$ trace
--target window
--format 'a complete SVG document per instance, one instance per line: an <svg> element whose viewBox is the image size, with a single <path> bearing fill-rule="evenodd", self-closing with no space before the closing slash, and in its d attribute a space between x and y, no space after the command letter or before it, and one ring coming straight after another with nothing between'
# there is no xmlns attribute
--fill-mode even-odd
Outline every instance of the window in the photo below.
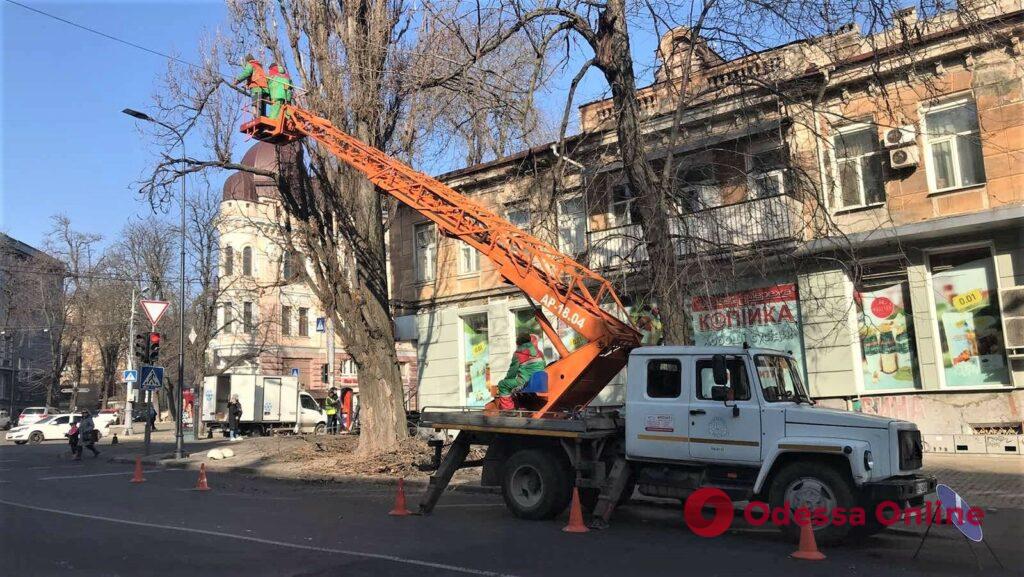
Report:
<svg viewBox="0 0 1024 577"><path fill-rule="evenodd" d="M514 336L512 343L517 342L521 336L530 334L537 335L546 361L551 362L558 359L558 353L541 328L532 308L514 310ZM571 328L568 324L554 319L553 324L557 334L568 351L572 352L588 342L584 337Z"/></svg>
<svg viewBox="0 0 1024 577"><path fill-rule="evenodd" d="M677 172L677 179L675 185L675 193L679 210L684 213L695 212L717 207L722 204L720 189L715 180L713 167L706 166L697 168L689 167L681 167Z"/></svg>
<svg viewBox="0 0 1024 577"><path fill-rule="evenodd" d="M798 367L789 358L776 355L759 355L754 358L762 390L762 394L767 402L791 401L801 398L809 399L801 381Z"/></svg>
<svg viewBox="0 0 1024 577"><path fill-rule="evenodd" d="M479 252L474 248L465 242L459 241L459 274L469 274L479 272Z"/></svg>
<svg viewBox="0 0 1024 577"><path fill-rule="evenodd" d="M558 217L557 221L558 231L559 249L564 253L575 256L580 254L585 250L587 226L583 197L575 197L558 201Z"/></svg>
<svg viewBox="0 0 1024 577"><path fill-rule="evenodd" d="M622 226L639 223L641 219L635 197L628 183L623 182L612 187L611 200L611 205L612 221L615 226Z"/></svg>
<svg viewBox="0 0 1024 577"><path fill-rule="evenodd" d="M989 386L1010 384L1010 377L1006 362L999 306L997 299L998 289L993 258L989 247L928 255L932 281L931 285L938 328L939 341L945 386L952 387Z"/></svg>
<svg viewBox="0 0 1024 577"><path fill-rule="evenodd" d="M288 306L282 306L281 313L281 334L285 336L291 335L291 325L292 307Z"/></svg>
<svg viewBox="0 0 1024 577"><path fill-rule="evenodd" d="M347 359L343 359L340 364L340 374L344 376L357 376L357 370L356 365L353 359L349 358Z"/></svg>
<svg viewBox="0 0 1024 577"><path fill-rule="evenodd" d="M434 223L423 223L415 226L414 232L415 268L416 280L420 282L426 282L434 280L436 269L436 232Z"/></svg>
<svg viewBox="0 0 1024 577"><path fill-rule="evenodd" d="M242 261L243 275L251 277L253 273L253 269L252 248L247 246L243 248L242 255Z"/></svg>
<svg viewBox="0 0 1024 577"><path fill-rule="evenodd" d="M680 361L672 359L656 359L647 362L647 397L652 398L669 398L674 399L679 397L682 389L681 366Z"/></svg>
<svg viewBox="0 0 1024 577"><path fill-rule="evenodd" d="M840 129L833 139L836 162L836 187L834 191L833 208L838 209L864 206L885 202L885 191L882 176L882 154L879 149L877 127L873 124L862 124Z"/></svg>
<svg viewBox="0 0 1024 577"><path fill-rule="evenodd" d="M746 366L742 358L732 357L726 359L728 378L727 386L731 388L734 396L734 400L747 400L751 398ZM713 363L712 359L701 359L696 362L697 384L697 399L712 400L712 387L716 385L714 381Z"/></svg>
<svg viewBox="0 0 1024 577"><path fill-rule="evenodd" d="M973 100L949 103L929 109L925 115L926 148L930 163L929 168L929 182L933 191L938 191L963 187L985 182L985 177L976 105Z"/></svg>
<svg viewBox="0 0 1024 577"><path fill-rule="evenodd" d="M233 324L233 305L230 303L225 303L222 305L223 313L223 329L225 333L231 333L234 331Z"/></svg>
<svg viewBox="0 0 1024 577"><path fill-rule="evenodd" d="M232 276L234 273L234 250L231 246L227 246L224 250L224 276Z"/></svg>
<svg viewBox="0 0 1024 577"><path fill-rule="evenodd" d="M919 381L913 319L906 263L899 259L863 263L860 269L861 273L854 300L858 315L858 330L861 353L861 363L865 389L870 391L915 388Z"/></svg>
<svg viewBox="0 0 1024 577"><path fill-rule="evenodd" d="M247 334L252 334L254 331L253 306L253 302L243 302L243 331Z"/></svg>
<svg viewBox="0 0 1024 577"><path fill-rule="evenodd" d="M309 336L309 326L308 315L309 309L305 307L300 307L298 310L298 324L299 336Z"/></svg>
<svg viewBox="0 0 1024 577"><path fill-rule="evenodd" d="M316 411L320 411L320 407L315 400L305 394L300 396L301 401L301 405L303 409L311 410Z"/></svg>
<svg viewBox="0 0 1024 577"><path fill-rule="evenodd" d="M520 206L508 207L506 213L506 218L512 225L521 230L527 232L531 231L531 213L528 206L522 205Z"/></svg>
<svg viewBox="0 0 1024 577"><path fill-rule="evenodd" d="M489 332L486 312L462 317L463 363L463 392L466 406L475 407L481 407L491 400L491 395L487 387L490 378L489 355Z"/></svg>
<svg viewBox="0 0 1024 577"><path fill-rule="evenodd" d="M293 282L298 275L297 264L297 254L286 251L282 255L282 280L285 282Z"/></svg>
<svg viewBox="0 0 1024 577"><path fill-rule="evenodd" d="M779 195L785 193L785 160L782 147L768 150L748 155L748 173L749 185L754 197L761 198Z"/></svg>
<svg viewBox="0 0 1024 577"><path fill-rule="evenodd" d="M52 425L64 425L69 424L70 416L63 416L54 418L49 424Z"/></svg>

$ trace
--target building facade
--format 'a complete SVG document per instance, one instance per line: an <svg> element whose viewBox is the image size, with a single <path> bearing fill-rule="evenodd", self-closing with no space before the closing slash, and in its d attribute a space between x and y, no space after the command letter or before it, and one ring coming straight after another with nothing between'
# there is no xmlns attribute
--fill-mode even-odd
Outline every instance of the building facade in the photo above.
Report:
<svg viewBox="0 0 1024 577"><path fill-rule="evenodd" d="M864 35L852 24L834 34L727 61L684 28L671 31L661 41L657 82L638 93L652 165L670 174L671 232L680 264L692 345L749 344L791 351L801 361L812 395L823 405L910 419L919 423L930 451L1020 454L1024 406L1024 182L1024 13L1017 2L978 3L972 28L951 12L920 20L912 8L893 15L891 28ZM581 132L558 148L544 146L438 178L616 281L646 342L660 342L657 302L650 297L644 238L633 194L617 160L612 102L598 101L580 107ZM407 207L401 207L392 234L392 264L401 324L414 328L420 364L420 405L481 406L491 398L486 388L504 375L518 332L535 332L530 304L466 244L439 236L433 224ZM622 402L621 377L601 394L598 403ZM569 349L583 343L567 326L559 329ZM680 93L688 99L678 114Z"/></svg>
<svg viewBox="0 0 1024 577"><path fill-rule="evenodd" d="M54 356L59 353L60 330L64 321L61 294L64 269L60 262L40 250L0 233L0 406L15 417L24 406L44 404L47 398L47 389L56 385L54 373Z"/></svg>
<svg viewBox="0 0 1024 577"><path fill-rule="evenodd" d="M284 210L276 185L270 178L237 171L225 181L218 225L220 241L220 259L218 329L207 350L216 373L283 375L297 375L301 387L320 399L324 398L331 386L359 393L357 368L339 336L335 335L332 321L324 313L314 292L302 280L301 270L308 262L305 256L290 252L283 236ZM258 142L242 157L241 164L273 171L278 170L275 146ZM406 383L415 383L416 357L411 345L398 343L397 350Z"/></svg>

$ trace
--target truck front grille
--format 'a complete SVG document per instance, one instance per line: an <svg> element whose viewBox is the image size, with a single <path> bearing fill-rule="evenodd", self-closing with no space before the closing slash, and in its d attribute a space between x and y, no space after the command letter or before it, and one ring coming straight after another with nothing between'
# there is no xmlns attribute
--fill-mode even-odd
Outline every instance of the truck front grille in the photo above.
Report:
<svg viewBox="0 0 1024 577"><path fill-rule="evenodd" d="M899 454L899 468L902 470L910 470L922 468L922 443L920 431L916 430L898 430Z"/></svg>

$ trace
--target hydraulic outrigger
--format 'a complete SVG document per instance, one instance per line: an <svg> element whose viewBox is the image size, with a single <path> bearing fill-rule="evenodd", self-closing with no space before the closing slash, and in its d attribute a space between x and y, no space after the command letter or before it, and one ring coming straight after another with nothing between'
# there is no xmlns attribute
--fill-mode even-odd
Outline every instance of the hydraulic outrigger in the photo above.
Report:
<svg viewBox="0 0 1024 577"><path fill-rule="evenodd" d="M628 318L625 308L608 280L562 253L551 245L517 228L493 212L449 187L334 127L330 122L294 105L285 104L277 118L259 117L243 125L241 131L256 139L274 144L286 144L308 136L326 148L340 160L364 174L373 184L434 222L442 233L467 243L493 262L504 279L519 288L534 302L587 339L587 344L569 352L546 315L535 306L536 320L561 357L545 369L546 381L533 391L541 400L540 406L530 407L534 417L565 417L570 411L587 405L626 364L629 351L640 344L640 334L623 319Z"/></svg>

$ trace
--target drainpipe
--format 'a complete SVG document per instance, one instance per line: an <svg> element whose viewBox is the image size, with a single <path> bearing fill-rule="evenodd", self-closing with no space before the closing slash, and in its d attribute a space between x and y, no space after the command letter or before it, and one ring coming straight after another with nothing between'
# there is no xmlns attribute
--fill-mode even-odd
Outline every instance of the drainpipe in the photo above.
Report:
<svg viewBox="0 0 1024 577"><path fill-rule="evenodd" d="M585 171L585 167L581 164L574 160L566 156L559 154L557 142L550 145L550 149L556 158L560 158L564 160L582 171Z"/></svg>

